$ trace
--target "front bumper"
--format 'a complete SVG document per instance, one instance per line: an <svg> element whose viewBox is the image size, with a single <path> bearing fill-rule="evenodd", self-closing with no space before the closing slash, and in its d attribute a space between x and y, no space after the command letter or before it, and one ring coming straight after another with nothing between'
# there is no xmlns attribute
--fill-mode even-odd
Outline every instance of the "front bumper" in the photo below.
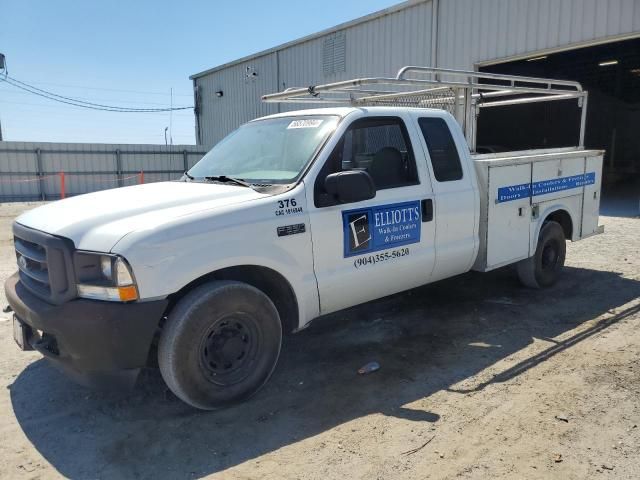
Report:
<svg viewBox="0 0 640 480"><path fill-rule="evenodd" d="M42 354L55 365L81 384L93 387L132 387L141 368L145 366L154 335L167 305L167 300L144 302L121 303L81 299L75 299L57 306L42 301L23 286L17 272L4 283L6 296L18 319L28 326L28 340L31 346ZM44 332L41 337L37 330Z"/></svg>

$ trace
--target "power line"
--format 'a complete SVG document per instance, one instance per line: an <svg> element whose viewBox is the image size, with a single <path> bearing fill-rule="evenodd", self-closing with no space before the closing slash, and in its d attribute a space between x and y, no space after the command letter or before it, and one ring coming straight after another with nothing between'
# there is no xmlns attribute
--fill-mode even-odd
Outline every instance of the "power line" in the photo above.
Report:
<svg viewBox="0 0 640 480"><path fill-rule="evenodd" d="M192 109L192 106L184 107L152 108L147 108L125 107L89 102L61 95L39 88L6 75L3 77L0 76L0 80L5 82L14 87L44 98L61 103L94 110L117 112L136 113L145 113L168 112L182 110Z"/></svg>
<svg viewBox="0 0 640 480"><path fill-rule="evenodd" d="M94 103L81 100L74 98L61 95L45 90L39 88L8 76L0 79L15 87L30 93L36 95L55 101L79 107L105 111L128 112L167 112L173 110L183 110L190 109L193 107L159 108L148 108L126 107Z"/></svg>
<svg viewBox="0 0 640 480"><path fill-rule="evenodd" d="M48 115L69 116L68 113L63 113L74 109L72 107L46 102L40 102L36 99L38 103L7 100L0 99L0 106L5 105L21 105L27 107L20 110L19 114L27 111L41 113ZM185 119L193 119L193 114L186 111L182 111L180 112L174 113L174 117ZM141 112L141 115L152 115L157 112ZM139 122L138 117L131 122ZM24 92L16 92L20 94ZM14 116L17 112L13 112ZM125 111L124 113L129 113Z"/></svg>
<svg viewBox="0 0 640 480"><path fill-rule="evenodd" d="M168 111L172 109L170 108L157 109L130 107L123 107L100 104L93 102L89 102L75 98L65 96L61 95L45 90L39 88L26 83L11 77L7 76L11 81L10 84L17 86L13 82L17 83L23 86L47 95L62 99L76 103L84 104L93 106L98 107L113 109L139 110L145 111L152 110L157 110ZM187 109L192 107L179 107L182 109Z"/></svg>
<svg viewBox="0 0 640 480"><path fill-rule="evenodd" d="M123 89L118 89L103 87L99 87L71 84L47 82L35 81L30 82L36 85L46 85L64 88L79 89L116 92L129 93L147 95L166 96L166 92L154 91L147 90L147 91ZM174 93L174 96L188 97L193 98L193 93Z"/></svg>
<svg viewBox="0 0 640 480"><path fill-rule="evenodd" d="M122 103L129 102L130 99L125 100L110 98L92 98L83 96L81 97L74 97L75 99L80 100L90 100L93 102L108 102L113 101L118 103ZM30 95L30 92L23 91L15 89L8 85L6 87L0 84L0 93L5 93L13 95L23 95L25 96ZM136 99L135 102L142 105L166 105L166 102L150 101L141 101Z"/></svg>

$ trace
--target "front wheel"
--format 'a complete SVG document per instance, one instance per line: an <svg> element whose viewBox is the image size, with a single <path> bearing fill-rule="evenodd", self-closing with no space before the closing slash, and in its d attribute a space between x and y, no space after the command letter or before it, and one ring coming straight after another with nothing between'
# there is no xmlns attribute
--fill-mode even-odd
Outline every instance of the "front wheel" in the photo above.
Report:
<svg viewBox="0 0 640 480"><path fill-rule="evenodd" d="M563 229L561 225L554 221L548 221L543 226L540 232L536 249L534 256L517 263L517 270L520 281L526 286L532 288L542 288L551 286L556 283L558 277L564 265L566 253L566 242Z"/></svg>
<svg viewBox="0 0 640 480"><path fill-rule="evenodd" d="M158 347L158 361L161 373L167 385L177 397L196 408L207 410L219 408L250 397L264 385L273 372L279 356L282 340L282 327L277 310L273 303L263 292L247 284L233 281L215 281L197 287L178 302L168 316Z"/></svg>

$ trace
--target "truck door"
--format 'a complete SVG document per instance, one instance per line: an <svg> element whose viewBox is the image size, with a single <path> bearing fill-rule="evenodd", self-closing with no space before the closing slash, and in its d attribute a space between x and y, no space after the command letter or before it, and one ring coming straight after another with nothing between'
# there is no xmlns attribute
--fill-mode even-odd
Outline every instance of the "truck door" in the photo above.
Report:
<svg viewBox="0 0 640 480"><path fill-rule="evenodd" d="M468 271L472 265L478 250L479 200L476 174L471 163L468 146L458 125L451 115L441 112L425 112L416 111L410 113L417 123L421 133L421 144L427 158L426 166L431 174L433 190L435 197L434 216L436 224L436 246L437 258L433 276L434 281Z"/></svg>
<svg viewBox="0 0 640 480"><path fill-rule="evenodd" d="M414 147L417 135L415 128L408 129L404 118L397 116L381 116L356 119L346 129L316 176L309 175L305 183L308 192L313 191L313 195L307 194L313 245L314 266L319 292L321 313L324 314L414 287L428 282L435 262L434 238L435 232L432 217L433 194L421 150ZM324 190L324 180L329 174L352 169L364 169L373 177L377 195L373 199L347 204L339 203Z"/></svg>

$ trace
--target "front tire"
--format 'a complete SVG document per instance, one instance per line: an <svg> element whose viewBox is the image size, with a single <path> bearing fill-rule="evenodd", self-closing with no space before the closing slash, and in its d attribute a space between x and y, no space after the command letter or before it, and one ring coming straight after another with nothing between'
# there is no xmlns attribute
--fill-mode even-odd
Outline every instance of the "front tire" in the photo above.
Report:
<svg viewBox="0 0 640 480"><path fill-rule="evenodd" d="M167 385L176 396L193 407L205 410L213 410L246 399L255 393L266 383L276 366L282 343L282 327L277 310L273 303L262 291L241 282L229 281L215 281L197 287L178 302L168 316L158 347L158 362L161 373Z"/></svg>
<svg viewBox="0 0 640 480"><path fill-rule="evenodd" d="M519 279L525 286L536 289L549 287L555 284L564 265L566 253L566 242L563 229L561 225L554 221L548 221L543 226L540 232L536 249L534 256L517 263L517 268Z"/></svg>

